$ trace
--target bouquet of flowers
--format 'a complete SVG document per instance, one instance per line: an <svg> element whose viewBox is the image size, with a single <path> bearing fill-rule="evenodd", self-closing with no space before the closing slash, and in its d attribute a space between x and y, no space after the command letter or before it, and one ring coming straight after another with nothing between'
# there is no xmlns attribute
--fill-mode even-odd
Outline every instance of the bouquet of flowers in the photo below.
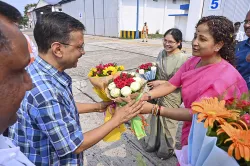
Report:
<svg viewBox="0 0 250 166"><path fill-rule="evenodd" d="M106 90L109 98L113 100L114 99L121 97L126 97L130 95L131 97L136 99L137 101L141 98L146 82L146 81L134 73L121 73L120 75L111 80L110 81ZM138 140L142 138L146 135L144 127L145 127L146 123L143 117L141 116L137 116L131 120L131 129L136 136ZM119 104L119 106L123 106L127 104L128 103L122 102L117 104Z"/></svg>
<svg viewBox="0 0 250 166"><path fill-rule="evenodd" d="M118 66L117 64L113 63L110 63L106 64L100 64L94 68L91 68L90 73L89 71L88 77L91 83L94 87L93 88L94 92L104 101L111 101L111 99L107 97L107 95L105 91L105 89L109 81L109 80L118 75L124 70L124 66ZM124 124L122 124L111 132L103 139L105 142L109 142L116 141L120 139L121 135L126 129ZM105 117L104 121L106 122L110 120L112 118L112 114L113 114L115 110L115 106L113 105L112 105L108 107L105 113Z"/></svg>
<svg viewBox="0 0 250 166"><path fill-rule="evenodd" d="M195 165L214 165L215 161L218 165L218 159L216 162L215 158L219 156L219 162L223 165L227 165L226 163L231 166L236 165L250 165L250 122L250 106L249 95L243 95L240 99L234 98L226 101L224 100L220 100L217 98L210 98L204 99L199 102L194 102L192 105L192 109L197 121L195 120L191 123L196 123L204 122L204 125L201 123L201 125L197 124L192 129L190 132L192 139L188 141L191 145L188 150L191 152L192 156L189 156L188 160L193 164L192 162L196 162ZM198 136L194 137L195 134L199 135L203 133L201 132L206 132L203 137Z"/></svg>
<svg viewBox="0 0 250 166"><path fill-rule="evenodd" d="M156 63L148 63L140 65L136 71L140 74L140 76L146 80L151 81L155 79L156 75Z"/></svg>

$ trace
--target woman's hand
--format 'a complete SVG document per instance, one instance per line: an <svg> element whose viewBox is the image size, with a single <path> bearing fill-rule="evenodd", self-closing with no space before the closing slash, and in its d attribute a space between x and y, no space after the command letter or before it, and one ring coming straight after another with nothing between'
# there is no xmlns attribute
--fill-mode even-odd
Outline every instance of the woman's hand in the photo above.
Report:
<svg viewBox="0 0 250 166"><path fill-rule="evenodd" d="M143 94L140 100L143 101L147 101L151 100L151 96L149 92L147 92Z"/></svg>
<svg viewBox="0 0 250 166"><path fill-rule="evenodd" d="M147 84L152 90L155 86L156 87L165 82L167 81L161 80L156 80L154 81L148 82Z"/></svg>

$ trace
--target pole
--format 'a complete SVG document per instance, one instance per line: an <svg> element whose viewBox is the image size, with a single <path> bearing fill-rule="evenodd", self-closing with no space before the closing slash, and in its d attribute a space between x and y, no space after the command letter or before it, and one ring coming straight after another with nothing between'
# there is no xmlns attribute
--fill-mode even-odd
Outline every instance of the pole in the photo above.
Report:
<svg viewBox="0 0 250 166"><path fill-rule="evenodd" d="M139 20L139 0L137 0L137 7L136 20L136 39L140 38L139 37L139 32L138 28Z"/></svg>

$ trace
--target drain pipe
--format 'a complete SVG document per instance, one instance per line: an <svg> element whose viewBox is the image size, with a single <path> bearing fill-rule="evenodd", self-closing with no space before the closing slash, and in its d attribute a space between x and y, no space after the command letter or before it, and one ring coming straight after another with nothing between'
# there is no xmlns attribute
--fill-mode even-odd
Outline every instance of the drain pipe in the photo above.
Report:
<svg viewBox="0 0 250 166"><path fill-rule="evenodd" d="M137 7L136 20L136 39L140 38L139 37L139 32L138 28L139 20L139 0L137 0Z"/></svg>

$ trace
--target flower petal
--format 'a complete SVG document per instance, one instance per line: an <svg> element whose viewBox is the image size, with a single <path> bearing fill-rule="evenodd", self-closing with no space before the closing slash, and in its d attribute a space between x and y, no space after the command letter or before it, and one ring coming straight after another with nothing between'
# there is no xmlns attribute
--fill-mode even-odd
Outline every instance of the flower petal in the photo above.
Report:
<svg viewBox="0 0 250 166"><path fill-rule="evenodd" d="M200 106L198 105L192 105L192 109L194 114L199 112L203 112L204 109Z"/></svg>
<svg viewBox="0 0 250 166"><path fill-rule="evenodd" d="M213 127L214 121L214 119L212 118L208 118L209 122L209 126L212 127Z"/></svg>
<svg viewBox="0 0 250 166"><path fill-rule="evenodd" d="M244 154L245 156L244 157L246 161L249 161L250 159L250 151L249 147L245 146L244 147Z"/></svg>
<svg viewBox="0 0 250 166"><path fill-rule="evenodd" d="M231 156L232 156L234 148L235 148L235 144L234 143L230 145L228 149L228 155Z"/></svg>
<svg viewBox="0 0 250 166"><path fill-rule="evenodd" d="M244 156L244 148L242 144L239 144L239 149L241 158L244 158L245 154Z"/></svg>
<svg viewBox="0 0 250 166"><path fill-rule="evenodd" d="M205 114L201 113L199 113L197 117L198 119L202 119L202 120L206 118L207 116Z"/></svg>
<svg viewBox="0 0 250 166"><path fill-rule="evenodd" d="M207 120L206 118L204 125L205 128L208 128L209 122L208 118Z"/></svg>
<svg viewBox="0 0 250 166"><path fill-rule="evenodd" d="M235 151L235 158L238 160L242 159L241 158L239 148L240 147L236 146Z"/></svg>

